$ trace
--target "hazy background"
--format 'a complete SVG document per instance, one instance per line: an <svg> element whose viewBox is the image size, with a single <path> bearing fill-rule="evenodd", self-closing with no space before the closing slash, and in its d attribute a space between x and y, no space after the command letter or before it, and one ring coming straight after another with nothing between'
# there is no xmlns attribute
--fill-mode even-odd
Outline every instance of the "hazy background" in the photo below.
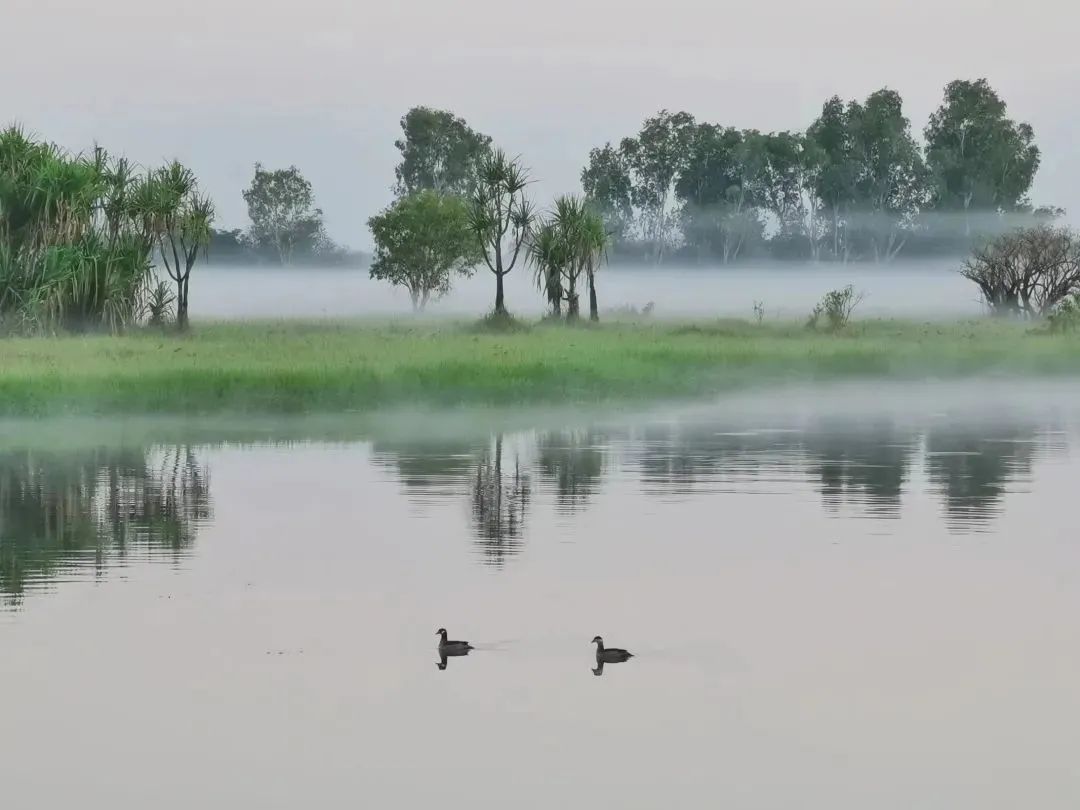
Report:
<svg viewBox="0 0 1080 810"><path fill-rule="evenodd" d="M986 77L1008 103L1011 117L1032 123L1043 160L1031 196L1034 203L1064 206L1075 223L1080 209L1080 164L1075 159L1076 91L1080 84L1080 51L1076 47L1078 6L1056 0L1035 0L999 11L983 0L912 0L902 5L839 0L707 6L693 0L648 3L643 0L548 0L542 4L500 0L414 0L390 4L339 0L188 0L184 5L147 0L4 0L3 14L9 33L0 85L3 116L75 150L96 140L145 164L176 156L191 166L218 205L219 228L243 227L247 220L241 190L250 180L255 160L275 167L296 164L312 182L331 237L358 249L371 247L365 219L390 201L399 117L417 103L452 110L534 168L537 200L577 188L589 148L636 132L644 118L661 108L684 109L705 120L764 130L803 129L830 95L860 99L884 85L900 91L915 132L920 133L950 79Z"/></svg>

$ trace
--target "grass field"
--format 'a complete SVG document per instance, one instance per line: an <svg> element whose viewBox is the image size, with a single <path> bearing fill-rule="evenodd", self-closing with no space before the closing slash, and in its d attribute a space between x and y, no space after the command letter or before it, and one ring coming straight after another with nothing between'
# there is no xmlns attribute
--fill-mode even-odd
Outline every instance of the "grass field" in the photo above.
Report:
<svg viewBox="0 0 1080 810"><path fill-rule="evenodd" d="M420 322L408 325L303 322L203 324L185 338L145 332L121 337L84 336L0 339L0 415L241 412L264 413L364 410L397 405L540 404L698 396L756 384L831 379L957 377L999 373L1034 376L1080 374L1080 338L1042 334L1024 325L986 319L948 324L866 320L837 335L813 333L796 324L759 325L741 322L613 323L590 329L540 325L511 333L489 333L464 324Z"/></svg>

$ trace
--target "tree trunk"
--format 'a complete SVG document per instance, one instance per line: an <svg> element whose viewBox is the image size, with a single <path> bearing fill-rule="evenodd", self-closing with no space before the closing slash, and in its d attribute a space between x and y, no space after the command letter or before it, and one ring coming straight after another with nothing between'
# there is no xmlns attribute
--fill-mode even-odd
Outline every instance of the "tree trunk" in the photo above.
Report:
<svg viewBox="0 0 1080 810"><path fill-rule="evenodd" d="M187 331L189 326L188 309L188 280L186 277L177 282L177 327L179 331Z"/></svg>
<svg viewBox="0 0 1080 810"><path fill-rule="evenodd" d="M590 273L588 278L589 284L590 306L590 320L594 322L599 322L598 305L595 283L595 273Z"/></svg>
<svg viewBox="0 0 1080 810"><path fill-rule="evenodd" d="M506 314L505 302L503 273L496 272L496 289L495 312L499 314Z"/></svg>

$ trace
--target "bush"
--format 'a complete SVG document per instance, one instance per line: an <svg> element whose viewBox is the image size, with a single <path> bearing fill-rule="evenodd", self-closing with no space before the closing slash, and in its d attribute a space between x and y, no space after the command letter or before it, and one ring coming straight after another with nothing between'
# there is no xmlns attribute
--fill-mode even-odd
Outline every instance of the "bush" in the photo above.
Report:
<svg viewBox="0 0 1080 810"><path fill-rule="evenodd" d="M1059 334L1064 333L1072 333L1080 331L1080 293L1076 293L1062 301L1058 305L1048 316L1048 326L1050 332Z"/></svg>
<svg viewBox="0 0 1080 810"><path fill-rule="evenodd" d="M491 312L479 320L476 324L476 330L483 332L496 332L500 333L529 331L530 325L518 319L508 312L495 310Z"/></svg>
<svg viewBox="0 0 1080 810"><path fill-rule="evenodd" d="M827 331L834 332L846 327L854 310L863 299L863 295L855 291L853 284L846 287L828 292L815 307L807 322L807 328L812 329L818 329L824 319L824 326Z"/></svg>

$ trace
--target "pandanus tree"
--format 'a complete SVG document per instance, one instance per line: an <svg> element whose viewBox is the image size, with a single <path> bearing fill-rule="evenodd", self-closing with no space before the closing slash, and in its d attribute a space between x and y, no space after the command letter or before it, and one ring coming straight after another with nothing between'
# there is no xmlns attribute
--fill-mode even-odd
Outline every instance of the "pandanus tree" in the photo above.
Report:
<svg viewBox="0 0 1080 810"><path fill-rule="evenodd" d="M584 280L589 286L590 319L595 321L599 319L596 289L596 274L607 253L609 239L602 216L593 210L580 197L564 196L557 199L553 210L545 222L538 227L530 243L530 259L534 267L538 286L544 292L556 315L561 314L561 302L566 301L568 319L577 319L580 313L579 284Z"/></svg>
<svg viewBox="0 0 1080 810"><path fill-rule="evenodd" d="M189 280L200 253L204 252L209 242L215 206L208 198L200 194L193 173L176 161L153 173L140 189L142 193L136 203L143 216L146 232L153 242L169 277L175 283L176 326L183 332L189 325Z"/></svg>
<svg viewBox="0 0 1080 810"><path fill-rule="evenodd" d="M504 278L515 266L531 231L535 217L534 207L525 194L528 181L528 172L517 159L511 159L499 148L482 157L470 200L469 225L483 260L496 279L495 314L506 314Z"/></svg>

